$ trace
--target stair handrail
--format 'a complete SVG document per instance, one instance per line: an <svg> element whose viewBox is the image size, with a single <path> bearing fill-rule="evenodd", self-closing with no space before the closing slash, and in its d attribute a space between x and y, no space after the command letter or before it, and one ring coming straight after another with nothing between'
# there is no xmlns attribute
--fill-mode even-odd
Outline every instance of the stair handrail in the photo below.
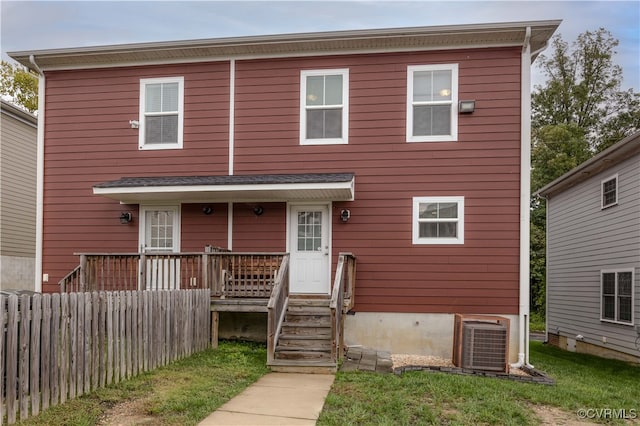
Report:
<svg viewBox="0 0 640 426"><path fill-rule="evenodd" d="M275 350L277 346L280 333L286 314L289 298L289 254L284 254L281 265L276 276L275 282L267 306L268 317L267 320L268 324L267 337L267 360L268 364L274 360L275 356Z"/></svg>
<svg viewBox="0 0 640 426"><path fill-rule="evenodd" d="M355 284L355 256L351 253L341 253L339 254L335 277L330 301L332 344L331 348L332 352L332 362L337 362L343 357L344 339L344 314L353 307L353 295ZM347 296L347 303L345 306L345 296Z"/></svg>

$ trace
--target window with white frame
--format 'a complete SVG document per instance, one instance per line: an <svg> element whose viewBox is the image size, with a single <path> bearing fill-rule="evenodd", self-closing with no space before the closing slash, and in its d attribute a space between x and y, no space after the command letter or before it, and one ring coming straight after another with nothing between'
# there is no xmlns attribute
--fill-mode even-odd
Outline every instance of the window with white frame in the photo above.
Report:
<svg viewBox="0 0 640 426"><path fill-rule="evenodd" d="M464 244L464 197L413 197L413 244Z"/></svg>
<svg viewBox="0 0 640 426"><path fill-rule="evenodd" d="M348 82L349 78L348 69L331 69L329 70L319 70L301 71L301 84L300 143L304 145L327 144L348 144Z"/></svg>
<svg viewBox="0 0 640 426"><path fill-rule="evenodd" d="M183 117L184 81L183 77L140 79L140 104L139 149L181 149L183 144Z"/></svg>
<svg viewBox="0 0 640 426"><path fill-rule="evenodd" d="M458 70L458 64L442 64L438 65L431 65L409 66L407 78L407 111L406 122L407 142L424 142L457 141Z"/></svg>
<svg viewBox="0 0 640 426"><path fill-rule="evenodd" d="M601 181L601 208L604 209L616 205L618 202L618 177L619 176L615 175Z"/></svg>
<svg viewBox="0 0 640 426"><path fill-rule="evenodd" d="M633 290L634 274L632 269L628 270L609 270L601 271L601 320L625 324L629 325L633 325L633 315L634 297Z"/></svg>

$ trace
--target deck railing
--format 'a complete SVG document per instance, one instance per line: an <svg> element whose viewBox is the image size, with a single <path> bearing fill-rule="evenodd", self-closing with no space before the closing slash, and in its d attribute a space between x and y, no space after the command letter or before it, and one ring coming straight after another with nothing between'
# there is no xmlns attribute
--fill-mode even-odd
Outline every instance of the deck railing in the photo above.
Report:
<svg viewBox="0 0 640 426"><path fill-rule="evenodd" d="M339 255L330 303L332 338L332 361L335 362L342 358L344 346L344 313L348 312L353 306L356 268L356 259L354 255L350 253L340 253Z"/></svg>
<svg viewBox="0 0 640 426"><path fill-rule="evenodd" d="M79 254L81 264L59 282L61 292L135 290L203 289L210 288L212 296L223 298L269 298L278 272L281 266L285 253L237 253L216 251L211 252L177 253L127 253L111 254L101 253Z"/></svg>
<svg viewBox="0 0 640 426"><path fill-rule="evenodd" d="M268 323L267 328L267 353L268 363L272 362L274 358L280 332L286 314L289 297L289 255L285 255L282 261L281 266L276 277L274 286L267 305L267 310L268 314L267 319Z"/></svg>

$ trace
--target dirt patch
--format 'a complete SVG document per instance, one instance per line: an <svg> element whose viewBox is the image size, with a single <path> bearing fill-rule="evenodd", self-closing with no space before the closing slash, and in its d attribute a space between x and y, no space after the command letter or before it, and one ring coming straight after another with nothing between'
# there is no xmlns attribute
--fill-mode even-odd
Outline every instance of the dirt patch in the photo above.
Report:
<svg viewBox="0 0 640 426"><path fill-rule="evenodd" d="M594 423L579 419L576 413L564 411L556 407L535 405L530 405L531 408L540 420L540 425L549 426L561 425L564 426L575 426L592 425Z"/></svg>
<svg viewBox="0 0 640 426"><path fill-rule="evenodd" d="M146 399L142 398L122 402L115 405L103 414L97 424L100 426L123 426L146 425L150 425L157 424L157 419L146 414Z"/></svg>

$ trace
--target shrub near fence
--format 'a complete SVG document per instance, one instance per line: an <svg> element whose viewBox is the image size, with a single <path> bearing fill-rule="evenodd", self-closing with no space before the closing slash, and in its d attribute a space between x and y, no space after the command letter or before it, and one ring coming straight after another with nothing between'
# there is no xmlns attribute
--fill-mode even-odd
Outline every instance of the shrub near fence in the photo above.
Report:
<svg viewBox="0 0 640 426"><path fill-rule="evenodd" d="M24 295L0 296L0 323L3 327L0 337L0 423L14 424L18 415L21 420L48 408L99 388L126 379L205 349L208 345L210 333L210 290L135 291Z"/></svg>

